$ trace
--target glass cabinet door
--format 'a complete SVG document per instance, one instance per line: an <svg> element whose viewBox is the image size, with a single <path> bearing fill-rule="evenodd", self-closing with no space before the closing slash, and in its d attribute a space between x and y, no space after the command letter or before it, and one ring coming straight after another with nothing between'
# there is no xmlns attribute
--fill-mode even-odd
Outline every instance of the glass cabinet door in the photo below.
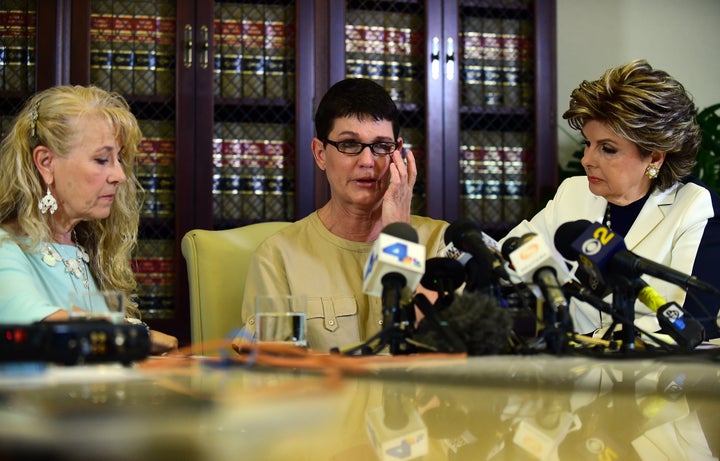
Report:
<svg viewBox="0 0 720 461"><path fill-rule="evenodd" d="M144 135L136 165L136 175L144 190L138 245L133 263L133 267L138 283L138 300L144 319L173 319L175 314L175 229L176 149L175 106L177 15L175 0L138 0L134 1L94 0L90 4L89 83L110 91L118 92L127 99Z"/></svg>
<svg viewBox="0 0 720 461"><path fill-rule="evenodd" d="M504 231L529 216L535 203L534 170L534 90L535 86L534 37L534 14L532 2L494 0L485 2L460 1L459 27L460 45L460 135L459 158L460 206L461 215L480 223L486 231Z"/></svg>
<svg viewBox="0 0 720 461"><path fill-rule="evenodd" d="M532 213L539 200L537 177L538 155L542 156L542 165L553 162L547 148L539 149L537 140L538 100L536 96L539 48L537 26L553 13L555 5L543 0L385 1L345 0L345 16L344 75L335 77L367 77L383 85L396 100L402 113L401 134L418 158L419 175L415 190L413 212L452 221L460 216L476 221L488 233L501 234ZM539 10L544 18L536 17Z"/></svg>
<svg viewBox="0 0 720 461"><path fill-rule="evenodd" d="M414 189L413 214L426 214L426 172L425 152L426 114L425 13L425 6L423 1L403 1L387 2L365 1L347 1L345 17L344 77L368 78L383 86L391 95L401 112L400 133L406 149L411 149L418 163L418 178Z"/></svg>
<svg viewBox="0 0 720 461"><path fill-rule="evenodd" d="M295 52L295 8L292 2L245 3L220 1L215 3L214 18L214 116L212 159L212 173L213 219L215 228L224 228L261 221L292 221L295 216L295 81L294 74Z"/></svg>
<svg viewBox="0 0 720 461"><path fill-rule="evenodd" d="M0 138L1 140L10 128L15 114L19 111L26 99L35 92L36 84L36 48L37 16L37 2L33 0L8 0L0 3Z"/></svg>

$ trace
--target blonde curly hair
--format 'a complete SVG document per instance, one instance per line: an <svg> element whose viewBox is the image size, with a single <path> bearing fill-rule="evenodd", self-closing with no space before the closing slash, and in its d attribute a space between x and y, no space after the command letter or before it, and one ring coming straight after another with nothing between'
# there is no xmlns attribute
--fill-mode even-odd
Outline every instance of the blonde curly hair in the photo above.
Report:
<svg viewBox="0 0 720 461"><path fill-rule="evenodd" d="M64 156L70 153L78 125L75 121L81 116L98 115L109 123L121 148L122 167L127 180L119 185L108 218L91 221L82 221L75 226L77 242L85 248L90 256L90 270L100 289L121 290L129 294L135 293L137 284L131 265L132 253L136 245L143 190L134 174L134 164L142 134L137 121L124 97L95 87L60 85L40 92L29 99L15 119L12 128L0 145L0 223L16 222L16 233L11 237L26 251L35 251L42 242L53 241L49 218L38 209L38 200L45 195L44 182L33 161L33 149L39 145L43 145L59 155ZM132 302L130 314L139 316L136 302Z"/></svg>
<svg viewBox="0 0 720 461"><path fill-rule="evenodd" d="M665 71L654 69L644 60L634 60L626 64L608 69L599 80L584 81L572 91L568 110L562 115L573 129L581 131L586 121L595 120L603 122L618 135L636 144L643 155L648 156L654 151L667 152L656 181L657 187L663 190L682 180L692 172L701 140L701 131L696 120L697 108L683 86Z"/></svg>

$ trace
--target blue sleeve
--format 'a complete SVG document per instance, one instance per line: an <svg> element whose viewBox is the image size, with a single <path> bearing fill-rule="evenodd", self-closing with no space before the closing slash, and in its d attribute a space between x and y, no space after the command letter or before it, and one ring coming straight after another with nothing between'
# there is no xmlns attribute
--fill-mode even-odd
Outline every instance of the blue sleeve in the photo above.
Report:
<svg viewBox="0 0 720 461"><path fill-rule="evenodd" d="M27 256L15 242L5 239L0 244L0 323L11 324L26 324L41 320L62 308L53 303L38 283L38 275Z"/></svg>

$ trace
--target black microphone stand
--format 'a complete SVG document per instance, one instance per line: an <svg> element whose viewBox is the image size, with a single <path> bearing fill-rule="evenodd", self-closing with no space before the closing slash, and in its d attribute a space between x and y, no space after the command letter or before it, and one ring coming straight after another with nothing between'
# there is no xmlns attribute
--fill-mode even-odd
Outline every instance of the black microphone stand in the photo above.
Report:
<svg viewBox="0 0 720 461"><path fill-rule="evenodd" d="M344 355L354 355L359 351L360 355L374 355L379 353L387 346L391 355L412 354L416 349L414 345L407 341L409 334L415 318L412 306L403 306L402 297L403 284L393 283L384 284L382 300L383 312L383 329L362 343L344 351ZM386 282L385 277L382 282Z"/></svg>
<svg viewBox="0 0 720 461"><path fill-rule="evenodd" d="M635 321L634 308L636 293L635 286L627 279L620 277L614 277L613 284L613 298L612 302L613 310L621 314L624 320L622 323L622 341L621 350L626 352L635 350L635 332L634 319ZM607 333L612 334L618 322L617 318L613 315L613 322Z"/></svg>

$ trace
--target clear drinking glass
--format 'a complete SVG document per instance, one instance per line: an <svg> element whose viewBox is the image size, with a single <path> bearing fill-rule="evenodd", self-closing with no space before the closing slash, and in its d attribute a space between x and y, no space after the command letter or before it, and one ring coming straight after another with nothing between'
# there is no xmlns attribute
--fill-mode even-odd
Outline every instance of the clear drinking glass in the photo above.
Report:
<svg viewBox="0 0 720 461"><path fill-rule="evenodd" d="M261 295L256 297L255 304L256 338L257 342L270 342L291 344L303 347L307 347L306 306L306 297L301 295Z"/></svg>
<svg viewBox="0 0 720 461"><path fill-rule="evenodd" d="M71 293L69 299L69 313L71 319L90 319L103 318L113 323L120 324L125 323L127 305L126 304L127 300L124 292L111 290L100 290L98 291L91 290Z"/></svg>

